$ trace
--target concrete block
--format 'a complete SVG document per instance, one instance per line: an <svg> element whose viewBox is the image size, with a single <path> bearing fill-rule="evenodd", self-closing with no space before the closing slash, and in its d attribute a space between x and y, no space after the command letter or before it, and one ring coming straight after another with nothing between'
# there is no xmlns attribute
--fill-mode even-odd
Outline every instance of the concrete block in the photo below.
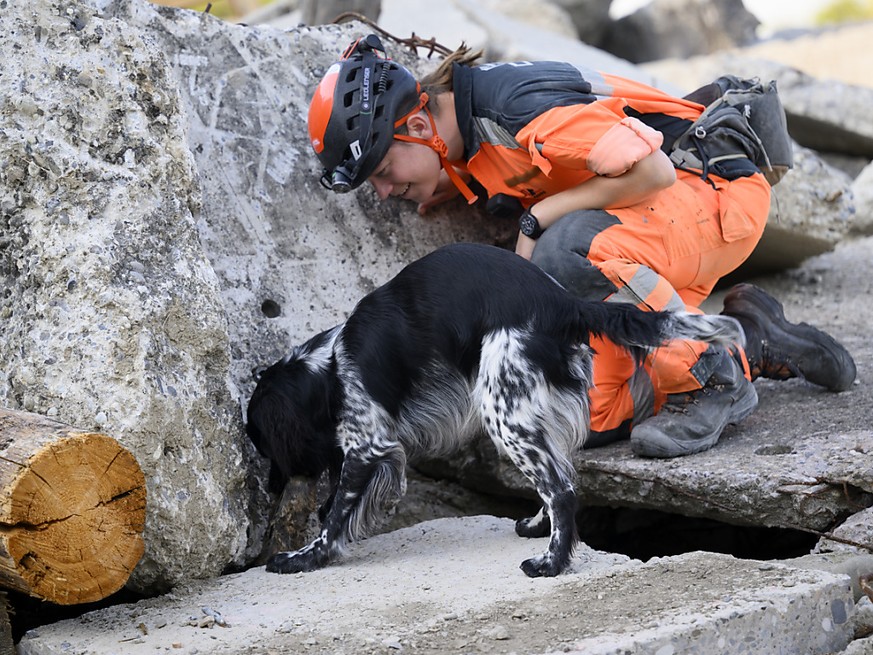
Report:
<svg viewBox="0 0 873 655"><path fill-rule="evenodd" d="M150 654L167 650L182 653L318 653L329 654L486 652L607 654L762 653L822 654L842 651L852 639L853 598L848 576L700 552L642 562L580 546L569 573L550 579L529 579L517 568L520 561L544 548L546 540L517 538L511 520L482 516L463 519L439 519L372 538L352 546L344 560L316 572L284 576L267 573L261 568L192 585L163 597L107 609L29 632L19 644L19 655L71 655Z"/></svg>

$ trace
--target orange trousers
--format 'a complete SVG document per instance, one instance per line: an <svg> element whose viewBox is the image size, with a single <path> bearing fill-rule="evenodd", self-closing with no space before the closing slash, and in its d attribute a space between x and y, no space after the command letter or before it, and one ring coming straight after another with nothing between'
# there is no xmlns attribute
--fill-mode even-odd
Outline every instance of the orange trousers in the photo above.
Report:
<svg viewBox="0 0 873 655"><path fill-rule="evenodd" d="M577 295L587 299L632 303L645 310L683 310L697 312L720 278L736 269L750 255L762 235L770 207L770 186L761 174L729 181L710 176L709 182L691 173L677 171L677 183L642 202L622 209L575 211L563 217L546 231L538 242L531 260ZM639 370L625 350L604 339L594 338L594 386L590 393L591 411L591 434L589 445L598 445L629 436L632 426L657 412L668 394L699 389L709 376L694 368L708 344L680 339L654 351ZM745 356L738 357L746 368Z"/></svg>

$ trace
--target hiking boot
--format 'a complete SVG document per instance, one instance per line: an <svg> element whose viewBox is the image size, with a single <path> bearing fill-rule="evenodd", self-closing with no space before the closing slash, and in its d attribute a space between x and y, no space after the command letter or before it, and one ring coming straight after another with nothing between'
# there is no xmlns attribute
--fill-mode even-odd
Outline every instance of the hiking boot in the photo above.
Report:
<svg viewBox="0 0 873 655"><path fill-rule="evenodd" d="M741 365L725 349L714 350L710 349L702 355L699 364L708 365L712 371L702 388L690 392L670 394L658 413L633 428L631 434L631 446L635 454L646 457L668 458L700 452L708 449L715 445L726 426L739 421L751 414L757 405L758 398L753 384L745 378Z"/></svg>
<svg viewBox="0 0 873 655"><path fill-rule="evenodd" d="M756 286L749 284L738 284L730 289L725 297L723 313L741 322L746 338L745 350L753 378L761 377L779 380L799 377L833 391L843 391L851 387L856 377L856 367L851 355L831 336L805 323L793 324L785 319L782 306L777 300Z"/></svg>

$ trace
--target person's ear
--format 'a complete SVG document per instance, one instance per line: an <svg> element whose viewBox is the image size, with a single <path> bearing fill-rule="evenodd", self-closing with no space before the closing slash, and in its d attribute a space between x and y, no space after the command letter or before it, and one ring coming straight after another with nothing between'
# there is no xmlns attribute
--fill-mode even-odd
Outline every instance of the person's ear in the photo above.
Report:
<svg viewBox="0 0 873 655"><path fill-rule="evenodd" d="M429 121L424 113L425 112L418 112L407 118L406 125L409 135L413 137L424 139L428 139L432 138L433 134Z"/></svg>

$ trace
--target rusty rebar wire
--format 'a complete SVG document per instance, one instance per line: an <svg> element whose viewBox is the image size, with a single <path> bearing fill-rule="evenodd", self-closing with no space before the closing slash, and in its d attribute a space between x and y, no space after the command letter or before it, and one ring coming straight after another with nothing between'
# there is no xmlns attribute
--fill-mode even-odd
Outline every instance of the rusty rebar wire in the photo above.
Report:
<svg viewBox="0 0 873 655"><path fill-rule="evenodd" d="M435 52L443 56L447 56L454 51L436 41L434 36L429 39L424 39L418 36L412 31L410 38L401 38L386 31L375 22L364 15L356 12L344 12L335 17L332 22L338 24L354 20L364 23L376 31L381 35L398 44L405 46L411 50L413 54L418 55L418 48L427 50L426 58L431 58Z"/></svg>

